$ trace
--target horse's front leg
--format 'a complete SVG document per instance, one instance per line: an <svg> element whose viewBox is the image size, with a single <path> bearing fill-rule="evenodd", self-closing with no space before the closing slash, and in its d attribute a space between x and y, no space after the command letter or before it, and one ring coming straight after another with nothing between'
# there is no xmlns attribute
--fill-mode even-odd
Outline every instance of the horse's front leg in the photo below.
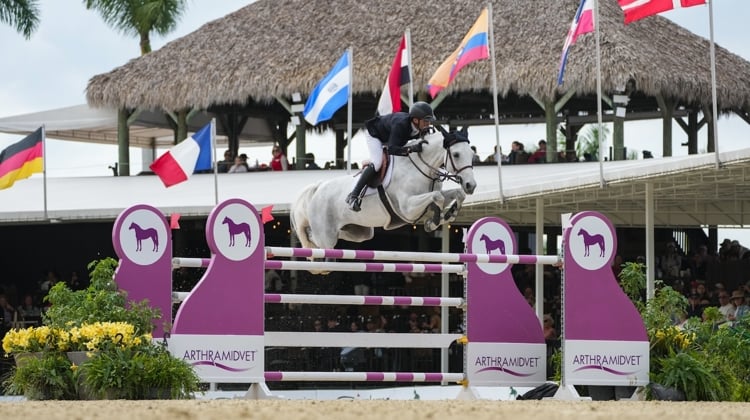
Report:
<svg viewBox="0 0 750 420"><path fill-rule="evenodd" d="M404 217L410 220L415 220L419 218L424 214L426 210L433 210L433 217L429 217L425 222L425 230L430 231L435 230L439 223L441 214L445 201L443 194L439 191L434 191L422 194L410 196L405 200L400 208Z"/></svg>
<svg viewBox="0 0 750 420"><path fill-rule="evenodd" d="M444 192L445 202L448 203L443 210L441 223L450 223L454 221L467 195L460 189L452 189Z"/></svg>

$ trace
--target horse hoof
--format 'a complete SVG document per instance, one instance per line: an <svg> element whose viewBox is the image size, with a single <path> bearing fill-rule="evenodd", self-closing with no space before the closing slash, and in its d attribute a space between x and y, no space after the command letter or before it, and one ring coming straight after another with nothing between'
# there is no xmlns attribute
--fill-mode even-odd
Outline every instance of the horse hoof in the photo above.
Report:
<svg viewBox="0 0 750 420"><path fill-rule="evenodd" d="M426 232L432 232L436 230L438 226L438 225L431 220L427 220L426 222L425 220L424 228Z"/></svg>

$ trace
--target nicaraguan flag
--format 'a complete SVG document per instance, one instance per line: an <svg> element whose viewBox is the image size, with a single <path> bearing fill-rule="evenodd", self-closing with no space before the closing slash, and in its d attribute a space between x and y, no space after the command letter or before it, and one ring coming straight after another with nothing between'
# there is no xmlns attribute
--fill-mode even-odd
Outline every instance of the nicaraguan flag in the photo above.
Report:
<svg viewBox="0 0 750 420"><path fill-rule="evenodd" d="M194 171L203 170L207 170L212 168L212 136L213 132L211 123L209 123L192 136L184 140L173 147L159 157L150 165L150 169L157 174L166 187L169 187L187 180L191 176Z"/></svg>
<svg viewBox="0 0 750 420"><path fill-rule="evenodd" d="M312 125L317 125L319 122L331 119L336 111L347 103L349 95L350 83L350 69L349 52L346 51L329 73L316 85L306 102L303 114L305 119Z"/></svg>
<svg viewBox="0 0 750 420"><path fill-rule="evenodd" d="M41 127L20 141L9 146L0 152L0 190L11 187L18 180L28 178L34 173L43 172L44 168L43 146L44 136L42 127Z"/></svg>
<svg viewBox="0 0 750 420"><path fill-rule="evenodd" d="M558 85L563 85L563 77L568 54L570 48L576 41L579 35L591 32L594 30L593 0L582 0L572 22L564 43L558 73Z"/></svg>
<svg viewBox="0 0 750 420"><path fill-rule="evenodd" d="M488 34L489 28L488 9L484 8L479 17L472 27L463 39L456 50L445 60L435 72L428 83L428 91L433 98L442 90L452 82L460 70L465 66L474 61L489 58L489 39Z"/></svg>
<svg viewBox="0 0 750 420"><path fill-rule="evenodd" d="M409 53L407 45L406 35L404 35L401 40L399 47L379 100L377 111L378 115L384 115L401 111L401 86L410 82L409 59Z"/></svg>

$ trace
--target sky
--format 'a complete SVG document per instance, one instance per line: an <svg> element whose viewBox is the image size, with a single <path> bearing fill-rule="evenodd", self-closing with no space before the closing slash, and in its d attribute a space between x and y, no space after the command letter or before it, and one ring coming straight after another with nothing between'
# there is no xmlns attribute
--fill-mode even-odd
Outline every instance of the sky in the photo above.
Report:
<svg viewBox="0 0 750 420"><path fill-rule="evenodd" d="M4 62L0 69L0 118L86 103L85 90L89 78L107 72L140 55L138 38L124 35L105 25L98 13L84 9L84 1L41 0L41 24L28 41L7 25L0 24L0 49ZM47 139L47 177L88 176L112 176L111 166L117 159L117 147ZM746 26L750 19L750 0L716 0L713 7L714 21L714 39L717 44L750 61L750 44L747 40ZM187 9L175 31L164 37L152 35L152 47L155 51L168 42L194 31L205 23L224 16L253 2L246 0L188 0ZM661 120L646 122L631 122L625 124L625 144L630 153L649 149L655 157L661 157ZM719 149L723 151L750 147L750 126L737 117L719 119ZM708 5L667 12L662 15L700 36L710 38ZM521 140L530 151L535 149L537 140L545 137L544 125L519 125L500 127L500 145L507 151L512 140ZM315 153L318 165L334 158L334 136L308 136L308 151ZM482 158L492 154L495 143L494 127L470 129L470 137ZM260 147L242 147L240 151L248 154L251 162L257 159L264 163L271 159L270 144ZM680 145L686 141L681 128L674 123L673 155L687 155L687 148ZM355 135L352 156L353 161L361 161L367 154L364 144ZM140 149L131 149L131 175L143 168ZM19 140L21 136L0 134L0 150ZM706 129L699 135L699 152L706 152ZM566 34L561 34L559 42L561 47Z"/></svg>

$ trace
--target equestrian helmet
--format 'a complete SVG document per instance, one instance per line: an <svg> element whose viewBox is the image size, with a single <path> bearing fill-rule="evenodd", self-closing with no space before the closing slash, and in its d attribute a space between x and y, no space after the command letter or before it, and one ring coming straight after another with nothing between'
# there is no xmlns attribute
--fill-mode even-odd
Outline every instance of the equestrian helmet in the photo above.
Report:
<svg viewBox="0 0 750 420"><path fill-rule="evenodd" d="M434 121L435 119L432 107L427 103L422 101L418 101L413 104L409 110L409 114L410 118L416 118L421 120L430 121Z"/></svg>

